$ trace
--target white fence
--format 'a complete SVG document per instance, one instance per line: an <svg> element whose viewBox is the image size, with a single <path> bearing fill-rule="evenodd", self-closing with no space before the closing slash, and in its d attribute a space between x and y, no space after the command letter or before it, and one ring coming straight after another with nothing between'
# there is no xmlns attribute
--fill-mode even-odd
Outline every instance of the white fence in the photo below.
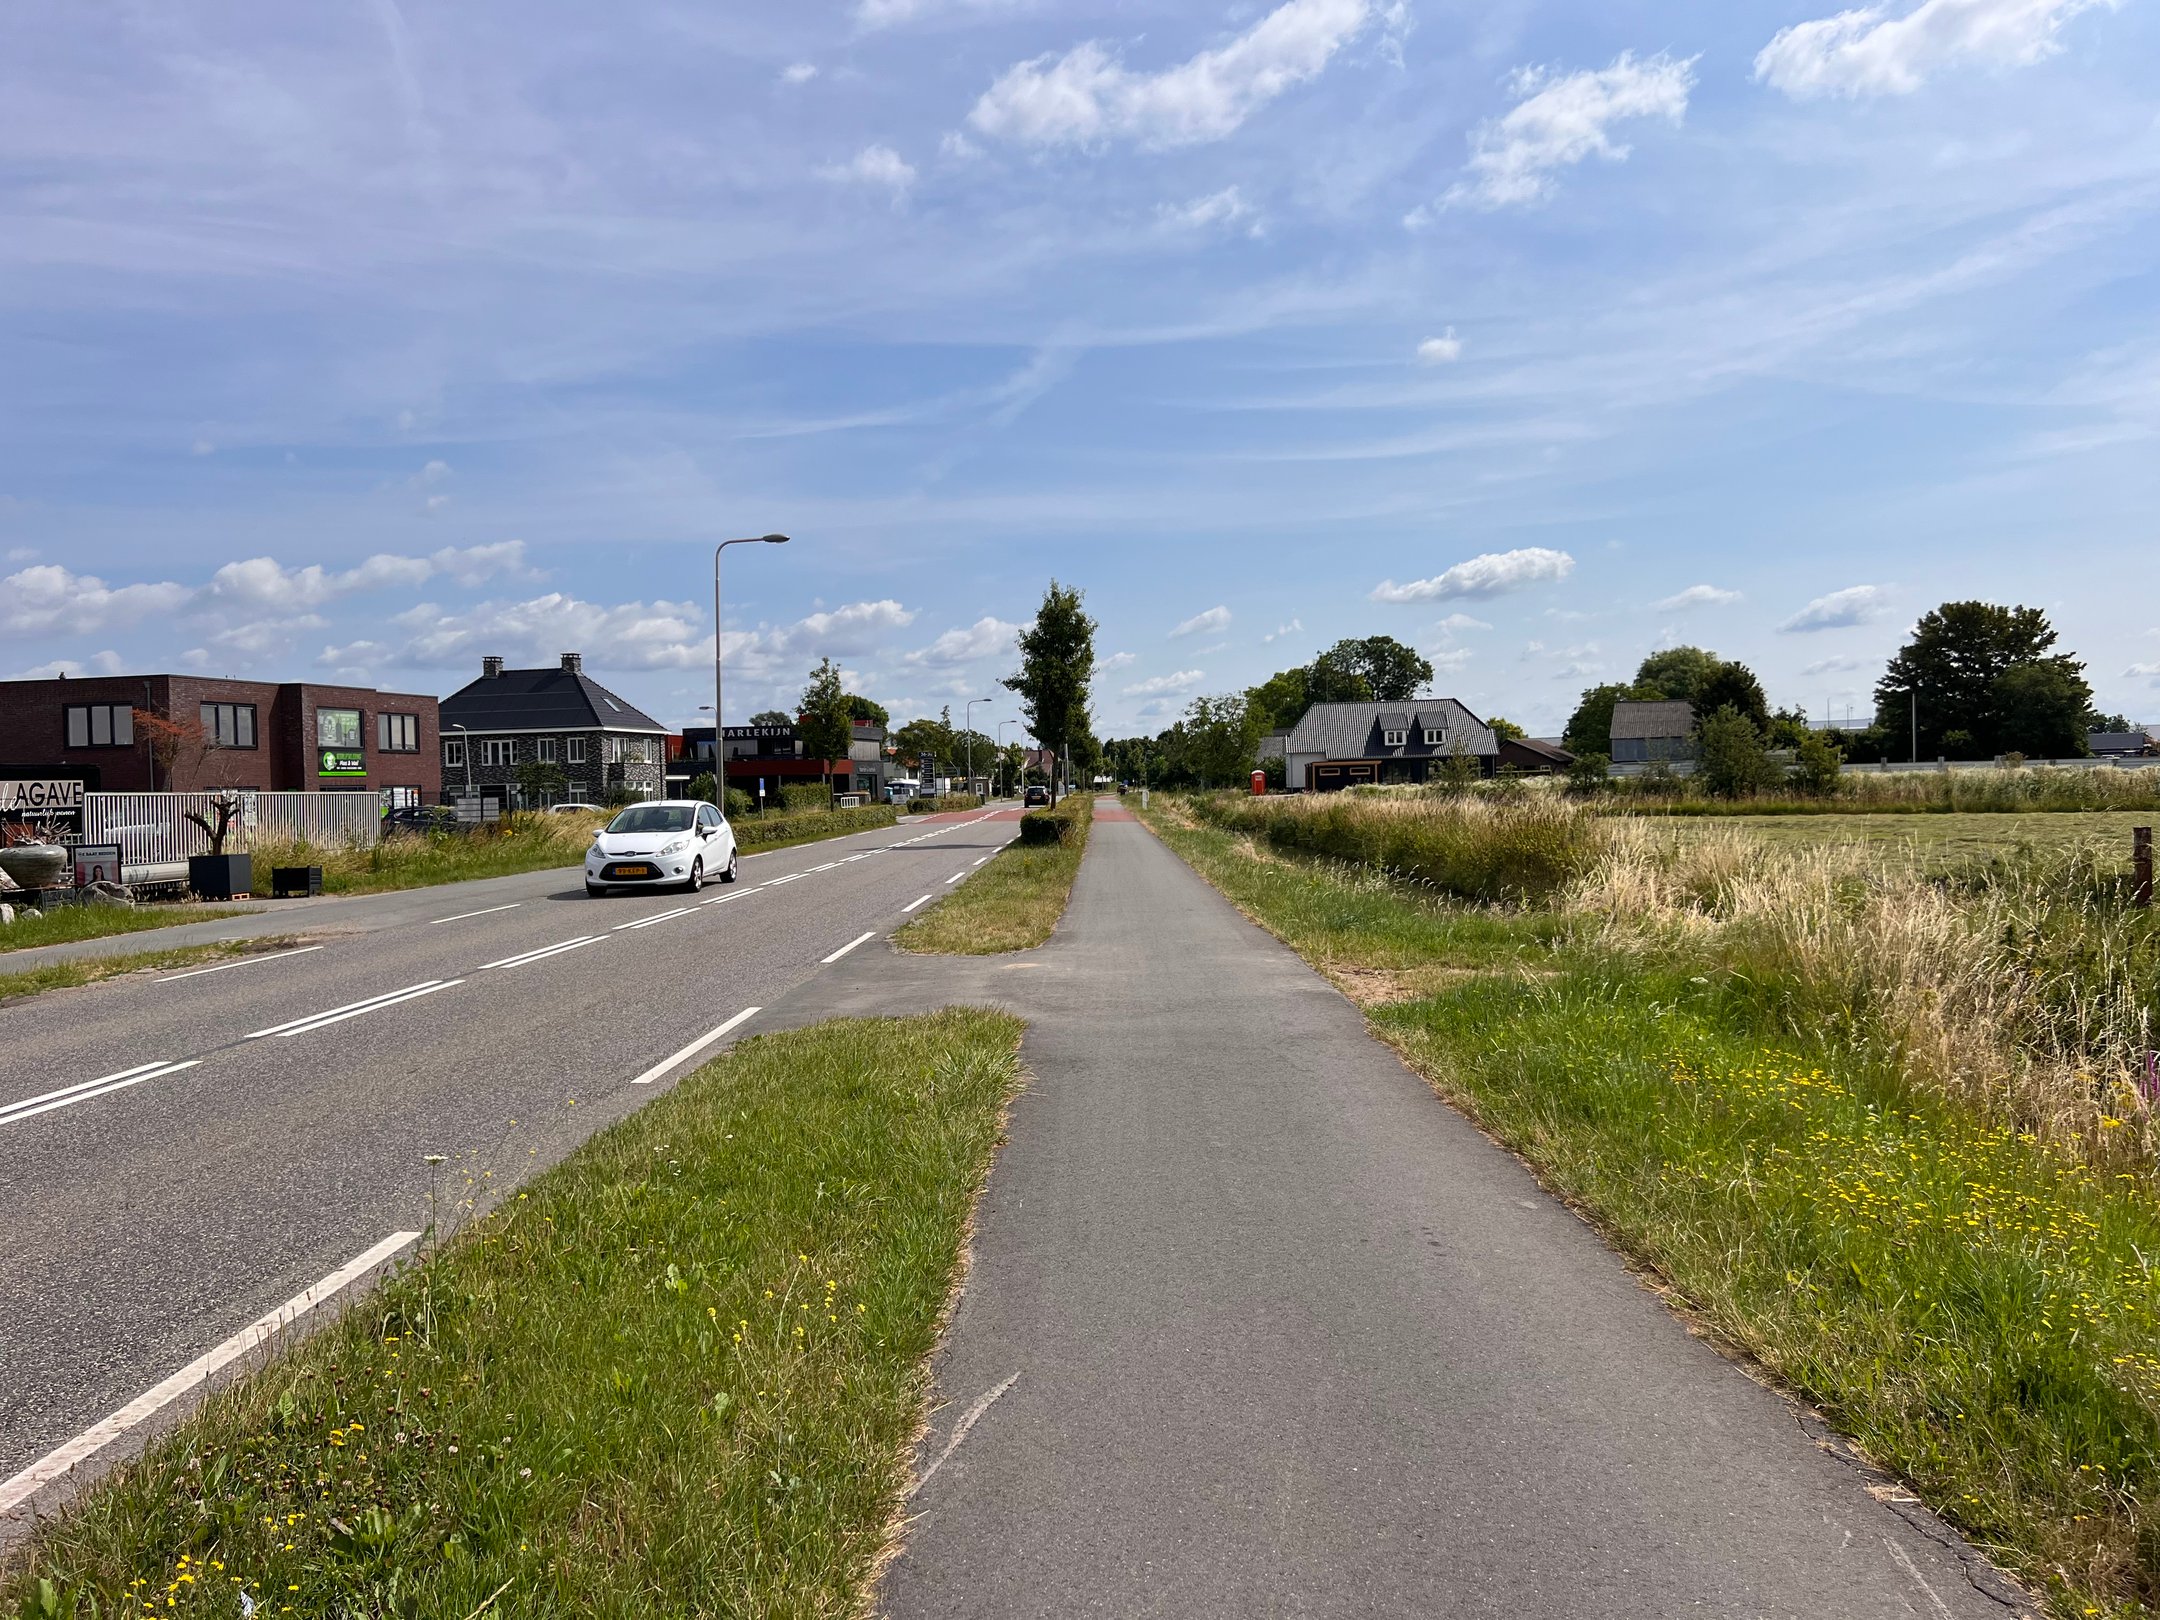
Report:
<svg viewBox="0 0 2160 1620"><path fill-rule="evenodd" d="M187 815L193 811L215 825L217 793L89 793L84 796L82 844L119 846L128 881L157 882L184 879L189 856L209 853L210 839ZM302 839L315 844L373 845L381 836L380 807L374 794L279 792L242 792L234 795L241 804L227 848L238 852L264 840Z"/></svg>

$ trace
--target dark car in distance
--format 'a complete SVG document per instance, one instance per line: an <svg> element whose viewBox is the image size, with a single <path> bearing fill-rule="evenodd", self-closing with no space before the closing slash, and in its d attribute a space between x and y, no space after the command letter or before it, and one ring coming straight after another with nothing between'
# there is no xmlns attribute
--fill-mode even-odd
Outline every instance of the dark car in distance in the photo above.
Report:
<svg viewBox="0 0 2160 1620"><path fill-rule="evenodd" d="M1051 799L1048 789L1040 785L1031 785L1024 792L1024 808L1050 805Z"/></svg>
<svg viewBox="0 0 2160 1620"><path fill-rule="evenodd" d="M383 835L402 834L422 836L432 833L455 833L465 831L467 824L461 822L455 807L437 804L399 807L387 811L382 818Z"/></svg>

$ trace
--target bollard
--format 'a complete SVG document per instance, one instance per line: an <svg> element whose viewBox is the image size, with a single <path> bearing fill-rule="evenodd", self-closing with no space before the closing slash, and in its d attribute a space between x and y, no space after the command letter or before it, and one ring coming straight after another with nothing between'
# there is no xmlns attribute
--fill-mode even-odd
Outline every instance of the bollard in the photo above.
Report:
<svg viewBox="0 0 2160 1620"><path fill-rule="evenodd" d="M2153 886L2153 840L2151 827L2138 827L2133 829L2133 902L2140 907L2148 907L2152 904Z"/></svg>

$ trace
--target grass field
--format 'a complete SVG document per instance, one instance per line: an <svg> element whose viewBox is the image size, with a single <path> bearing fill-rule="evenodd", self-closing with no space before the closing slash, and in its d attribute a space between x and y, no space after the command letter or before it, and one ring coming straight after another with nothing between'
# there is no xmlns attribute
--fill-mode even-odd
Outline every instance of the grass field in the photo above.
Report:
<svg viewBox="0 0 2160 1620"><path fill-rule="evenodd" d="M0 957L6 952L87 939L115 936L244 914L231 908L188 903L142 905L135 907L65 905L52 907L35 917L24 917L18 903L16 922L0 928Z"/></svg>
<svg viewBox="0 0 2160 1620"><path fill-rule="evenodd" d="M2133 828L2160 826L2160 815L2150 811L2108 812L1952 812L1921 816L1854 813L1846 814L1678 819L1657 823L1678 838L1716 836L1719 828L1740 828L1772 847L1807 847L1838 844L1859 845L1907 861L1920 870L1945 875L2038 856L2059 856L2082 851L2129 860Z"/></svg>
<svg viewBox="0 0 2160 1620"><path fill-rule="evenodd" d="M1068 795L1070 841L1044 844L1012 843L898 931L894 940L901 949L919 953L972 955L1001 953L1038 947L1050 937L1067 904L1084 854L1092 817L1092 800L1078 794Z"/></svg>
<svg viewBox="0 0 2160 1620"><path fill-rule="evenodd" d="M928 1387L927 1364L954 1284L965 1227L1018 1080L1018 1021L993 1013L951 1010L912 1019L839 1022L749 1041L587 1144L496 1212L290 1354L225 1392L0 1568L0 1614L57 1617L278 1615L460 1617L851 1616L864 1612L877 1560L896 1530Z"/></svg>
<svg viewBox="0 0 2160 1620"><path fill-rule="evenodd" d="M181 947L110 957L98 957L60 962L18 972L0 972L0 1004L52 990L77 987L133 973L206 965L225 959L291 948L302 941L296 936L279 936Z"/></svg>
<svg viewBox="0 0 2160 1620"><path fill-rule="evenodd" d="M2010 1120L2010 1097L1964 1093L1901 1048L1896 1000L1874 1001L1866 955L1829 930L1817 959L1743 915L1721 932L1703 917L1650 933L1629 917L1673 902L1632 881L1644 852L1626 841L1549 905L1471 905L1347 862L1285 855L1238 831L1193 820L1172 801L1144 819L1235 903L1334 978L1423 1077L1516 1152L1653 1272L1719 1342L1757 1359L1985 1549L2046 1591L2057 1615L2123 1617L2160 1611L2160 1212L2149 1154L2084 1157L2073 1139L2048 1146ZM1720 845L1735 885L1768 885L1767 909L1782 907L1778 850ZM2099 1135L2143 1135L2147 1105L2133 1095L2105 1092ZM1894 932L1862 888L1847 896L1863 926ZM1946 954L1967 949L1955 933L1928 936ZM1935 995L1916 978L1900 994Z"/></svg>

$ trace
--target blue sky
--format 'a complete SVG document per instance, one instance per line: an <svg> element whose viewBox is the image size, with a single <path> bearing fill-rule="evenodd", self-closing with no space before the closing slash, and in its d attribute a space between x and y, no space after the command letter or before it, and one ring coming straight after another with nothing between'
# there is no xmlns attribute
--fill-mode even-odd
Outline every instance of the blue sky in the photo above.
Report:
<svg viewBox="0 0 2160 1620"><path fill-rule="evenodd" d="M18 10L0 88L0 672L168 668L452 691L493 651L522 663L582 649L590 670L674 723L709 699L711 539L785 529L793 546L728 553L729 720L792 696L821 652L905 714L989 695L1049 575L1083 586L1100 623L1099 731L1157 730L1195 693L1239 688L1346 635L1393 633L1436 659L1439 691L1552 731L1584 687L1679 639L1750 661L1776 700L1844 718L1919 611L1964 595L2047 607L2109 707L2160 721L2160 8L2150 0L1889 0L1875 8L1486 1L870 0L781 6L360 3Z"/></svg>

